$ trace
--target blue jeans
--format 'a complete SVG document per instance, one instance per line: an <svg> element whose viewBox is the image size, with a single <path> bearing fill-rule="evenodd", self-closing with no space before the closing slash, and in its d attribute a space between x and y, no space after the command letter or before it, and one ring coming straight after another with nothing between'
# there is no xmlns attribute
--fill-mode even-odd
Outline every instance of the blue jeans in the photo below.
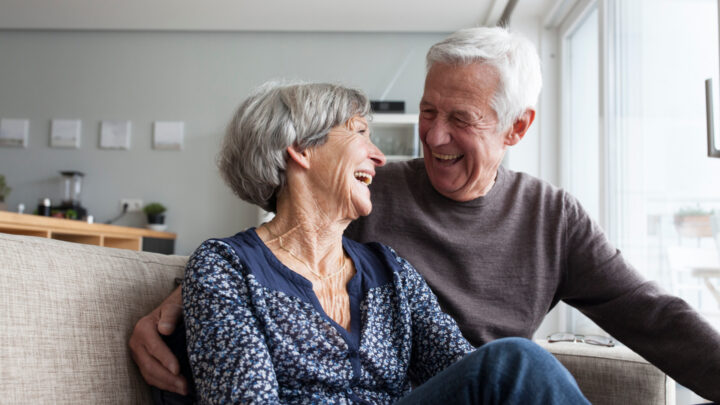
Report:
<svg viewBox="0 0 720 405"><path fill-rule="evenodd" d="M549 353L531 341L520 338L503 338L484 345L413 390L399 401L396 405L437 404L589 404L569 372Z"/></svg>

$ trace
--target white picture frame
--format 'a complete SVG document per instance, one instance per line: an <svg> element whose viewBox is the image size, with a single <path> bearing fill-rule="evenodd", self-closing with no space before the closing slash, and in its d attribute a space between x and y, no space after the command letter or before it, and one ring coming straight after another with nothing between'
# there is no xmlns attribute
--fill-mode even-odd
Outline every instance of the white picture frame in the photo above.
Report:
<svg viewBox="0 0 720 405"><path fill-rule="evenodd" d="M183 149L184 137L184 122L180 121L154 121L153 142L153 149L160 150L168 150L179 151Z"/></svg>
<svg viewBox="0 0 720 405"><path fill-rule="evenodd" d="M81 120L53 119L51 123L50 146L54 148L70 148L79 149L81 142Z"/></svg>
<svg viewBox="0 0 720 405"><path fill-rule="evenodd" d="M132 122L125 120L104 120L101 122L100 137L100 149L129 150L131 144Z"/></svg>
<svg viewBox="0 0 720 405"><path fill-rule="evenodd" d="M0 119L0 147L5 147L26 148L28 144L29 120L25 119L4 119Z"/></svg>

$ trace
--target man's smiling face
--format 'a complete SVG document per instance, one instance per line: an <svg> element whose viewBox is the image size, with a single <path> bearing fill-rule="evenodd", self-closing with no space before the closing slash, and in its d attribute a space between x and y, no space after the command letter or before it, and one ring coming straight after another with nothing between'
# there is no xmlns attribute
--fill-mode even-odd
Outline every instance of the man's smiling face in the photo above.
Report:
<svg viewBox="0 0 720 405"><path fill-rule="evenodd" d="M427 74L423 96L420 105L419 133L423 146L425 166L432 185L440 194L457 201L468 201L485 195L493 185L497 170L507 149L506 137L512 130L512 125L508 128L498 128L498 117L491 104L499 82L499 76L495 68L487 64L475 63L464 65L452 65L436 62Z"/></svg>

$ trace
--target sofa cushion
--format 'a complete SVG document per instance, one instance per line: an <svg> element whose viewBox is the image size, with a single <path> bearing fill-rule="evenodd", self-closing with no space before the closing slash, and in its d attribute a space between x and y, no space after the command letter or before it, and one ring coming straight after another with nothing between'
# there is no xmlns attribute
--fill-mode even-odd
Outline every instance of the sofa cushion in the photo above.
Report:
<svg viewBox="0 0 720 405"><path fill-rule="evenodd" d="M151 403L150 390L141 377L130 355L127 343L135 322L158 305L174 287L174 279L182 276L187 258L85 245L40 238L0 234L0 352L0 402L18 404L56 403L61 404L91 403L96 404Z"/></svg>
<svg viewBox="0 0 720 405"><path fill-rule="evenodd" d="M580 388L589 401L595 405L634 404L651 404L656 405L675 404L675 382L665 374L626 346L605 347L582 343L564 342L558 342L550 343L546 340L535 341L549 351L568 369L575 378Z"/></svg>

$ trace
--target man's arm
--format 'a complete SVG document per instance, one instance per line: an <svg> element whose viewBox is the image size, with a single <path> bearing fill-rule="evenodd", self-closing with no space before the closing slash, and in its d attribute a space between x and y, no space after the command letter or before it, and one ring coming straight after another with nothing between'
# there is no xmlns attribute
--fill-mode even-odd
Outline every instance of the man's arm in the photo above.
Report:
<svg viewBox="0 0 720 405"><path fill-rule="evenodd" d="M178 287L153 311L138 321L129 340L129 345L133 359L136 363L143 377L147 383L163 390L170 391L187 396L187 381L179 372L180 368L179 362L162 339L160 334L167 335L171 334L181 319L183 314L182 306L181 287Z"/></svg>
<svg viewBox="0 0 720 405"><path fill-rule="evenodd" d="M637 272L608 241L597 225L590 219L577 201L567 196L567 236L566 243L567 261L565 279L560 293L563 300L577 308L609 333L683 385L710 400L720 401L720 387L717 383L720 379L720 334L684 301L663 291L656 283L648 281Z"/></svg>

